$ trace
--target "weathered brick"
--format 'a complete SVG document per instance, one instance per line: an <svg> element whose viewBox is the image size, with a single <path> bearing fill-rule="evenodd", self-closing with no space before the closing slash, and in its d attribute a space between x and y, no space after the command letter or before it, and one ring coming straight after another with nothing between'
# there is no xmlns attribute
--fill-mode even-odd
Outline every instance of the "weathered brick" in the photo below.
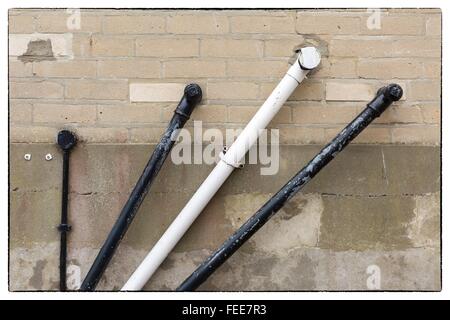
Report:
<svg viewBox="0 0 450 320"><path fill-rule="evenodd" d="M168 78L195 78L210 77L214 78L219 77L224 77L226 70L226 65L224 61L209 61L198 60L194 61L168 61L163 63L164 76Z"/></svg>
<svg viewBox="0 0 450 320"><path fill-rule="evenodd" d="M73 58L72 46L73 34L69 33L62 34L52 33L34 33L32 34L10 34L8 38L9 42L9 56L19 57L25 55L31 58L35 57L40 58L33 51L29 51L30 44L34 44L39 41L46 46L52 45L51 46L51 53L48 53L46 58L65 59L69 59ZM47 50L50 48L44 48Z"/></svg>
<svg viewBox="0 0 450 320"><path fill-rule="evenodd" d="M73 60L71 61L45 61L34 63L33 68L33 72L36 76L41 77L52 77L75 78L94 78L96 75L96 61L85 61Z"/></svg>
<svg viewBox="0 0 450 320"><path fill-rule="evenodd" d="M297 87L293 93L289 98L288 101L293 101L314 100L321 100L325 97L325 93L324 86L322 81L312 80L308 80L303 82ZM261 90L263 93L263 86ZM267 98L270 93L266 95ZM275 87L273 86L272 90Z"/></svg>
<svg viewBox="0 0 450 320"><path fill-rule="evenodd" d="M103 28L103 33L126 34L156 34L165 32L165 17L162 16L150 15L141 16L137 15L131 15L129 16L108 16L104 17Z"/></svg>
<svg viewBox="0 0 450 320"><path fill-rule="evenodd" d="M259 88L258 84L251 82L236 82L210 82L207 89L208 99L215 100L223 100L244 99L242 100L254 99L258 96L258 92Z"/></svg>
<svg viewBox="0 0 450 320"><path fill-rule="evenodd" d="M101 78L159 78L160 76L160 63L161 62L157 61L134 59L128 60L103 60L98 62L98 77Z"/></svg>
<svg viewBox="0 0 450 320"><path fill-rule="evenodd" d="M311 13L307 12L298 12L296 22L296 32L303 34L358 34L360 27L360 17L353 15L349 15L318 12Z"/></svg>
<svg viewBox="0 0 450 320"><path fill-rule="evenodd" d="M229 122L238 123L245 123L249 122L256 113L261 106L228 106L228 112ZM291 111L291 107L287 106L283 106L278 112L271 122L273 124L287 123L291 123L292 121Z"/></svg>
<svg viewBox="0 0 450 320"><path fill-rule="evenodd" d="M420 77L422 74L422 66L417 60L413 59L370 59L366 60L360 60L358 63L358 76L362 78L389 79L401 78L404 79L412 79Z"/></svg>
<svg viewBox="0 0 450 320"><path fill-rule="evenodd" d="M409 89L409 94L408 98L411 100L441 100L441 86L440 81L425 80L423 81L414 81L410 82Z"/></svg>
<svg viewBox="0 0 450 320"><path fill-rule="evenodd" d="M391 15L381 14L380 19L381 25L379 29L377 28L369 29L367 25L367 18L362 17L361 22L361 34L380 35L419 35L424 33L424 20L422 15Z"/></svg>
<svg viewBox="0 0 450 320"><path fill-rule="evenodd" d="M350 106L341 106L335 107L319 105L311 106L304 106L300 105L293 108L293 122L299 124L346 124L350 122L356 116L357 112L356 107Z"/></svg>
<svg viewBox="0 0 450 320"><path fill-rule="evenodd" d="M268 39L264 41L264 56L269 57L290 57L294 55L294 50L304 43L304 36L299 35L294 38L282 39Z"/></svg>
<svg viewBox="0 0 450 320"><path fill-rule="evenodd" d="M50 14L38 14L36 17L36 32L65 33L75 33L79 32L90 33L94 33L101 32L101 18L96 16L91 16L83 14L83 11L80 11L79 22L76 17L76 13L68 13L64 10L59 10L54 13Z"/></svg>
<svg viewBox="0 0 450 320"><path fill-rule="evenodd" d="M288 127L284 127L280 128L279 133L279 140L280 144L321 144L325 143L325 132L324 128L316 127L301 127L292 126Z"/></svg>
<svg viewBox="0 0 450 320"><path fill-rule="evenodd" d="M73 123L78 123L91 124L95 123L96 119L96 105L78 105L56 104L35 104L33 110L33 122L38 123L56 123L60 124Z"/></svg>
<svg viewBox="0 0 450 320"><path fill-rule="evenodd" d="M253 77L274 78L280 78L285 74L289 67L287 63L283 61L229 61L228 64L227 75L230 77Z"/></svg>
<svg viewBox="0 0 450 320"><path fill-rule="evenodd" d="M427 60L423 62L423 76L426 78L440 78L441 76L441 63L440 61L432 60Z"/></svg>
<svg viewBox="0 0 450 320"><path fill-rule="evenodd" d="M326 100L335 101L370 101L373 97L375 92L373 86L369 84L358 82L339 82L327 82L326 87Z"/></svg>
<svg viewBox="0 0 450 320"><path fill-rule="evenodd" d="M128 130L124 128L120 127L105 128L99 127L78 127L75 131L80 141L86 143L123 143L127 142L128 138Z"/></svg>
<svg viewBox="0 0 450 320"><path fill-rule="evenodd" d="M153 126L150 128L134 128L130 129L130 143L151 143L155 144L159 142L163 133L164 133L165 129L166 128L160 127L153 127Z"/></svg>
<svg viewBox="0 0 450 320"><path fill-rule="evenodd" d="M227 18L228 17L217 15L213 13L206 15L174 15L167 17L167 29L168 33L181 34L223 34L229 32L229 26Z"/></svg>
<svg viewBox="0 0 450 320"><path fill-rule="evenodd" d="M380 143L382 144L386 144L391 142L391 133L390 128L386 127L378 127L373 125L368 127L356 137L352 143L360 143L365 144L367 143L372 144L376 144ZM327 130L327 134L331 134L334 137L342 128L332 132Z"/></svg>
<svg viewBox="0 0 450 320"><path fill-rule="evenodd" d="M441 121L441 109L440 105L432 104L422 104L420 107L421 110L424 123L435 124L439 124Z"/></svg>
<svg viewBox="0 0 450 320"><path fill-rule="evenodd" d="M62 84L44 80L46 81L20 82L10 82L10 98L45 98L47 99L62 98L64 93L64 87Z"/></svg>
<svg viewBox="0 0 450 320"><path fill-rule="evenodd" d="M10 143L54 143L56 134L58 129L56 128L49 127L33 126L15 125L10 127Z"/></svg>
<svg viewBox="0 0 450 320"><path fill-rule="evenodd" d="M91 40L91 35L89 34L77 33L78 34L73 34L72 45L72 49L73 55L75 58L82 57L90 57L92 54L91 45L92 47Z"/></svg>
<svg viewBox="0 0 450 320"><path fill-rule="evenodd" d="M31 77L32 75L32 63L24 63L20 61L11 59L9 59L9 63L8 67L9 77Z"/></svg>
<svg viewBox="0 0 450 320"><path fill-rule="evenodd" d="M152 123L161 121L161 105L157 104L132 104L123 106L111 105L98 105L98 119L99 123Z"/></svg>
<svg viewBox="0 0 450 320"><path fill-rule="evenodd" d="M356 57L360 58L391 57L440 57L440 40L419 38L415 39L404 38L404 39L387 40L383 39L365 40L360 39L356 40L352 39L347 40L339 39L330 40L329 52L330 56L339 57Z"/></svg>
<svg viewBox="0 0 450 320"><path fill-rule="evenodd" d="M206 122L221 123L226 122L227 118L227 107L224 105L213 105L207 104L209 105L199 105L195 107L193 112L191 118L196 121L202 121ZM174 110L174 106L166 106L162 108L163 110L163 121L167 121L171 119L173 115Z"/></svg>
<svg viewBox="0 0 450 320"><path fill-rule="evenodd" d="M435 15L428 17L426 24L426 34L432 36L441 36L441 14L437 14L439 15Z"/></svg>
<svg viewBox="0 0 450 320"><path fill-rule="evenodd" d="M356 60L351 58L350 59L342 58L337 59L331 58L322 58L319 67L314 70L308 74L308 78L356 78Z"/></svg>
<svg viewBox="0 0 450 320"><path fill-rule="evenodd" d="M392 128L392 142L395 143L420 144L427 144L438 145L440 142L440 130L439 126L434 126L430 125L426 126L421 126L413 125L415 126L397 127Z"/></svg>
<svg viewBox="0 0 450 320"><path fill-rule="evenodd" d="M393 105L388 108L382 114L379 118L375 119L374 123L392 124L393 123L422 123L422 114L420 108L413 106L404 107L402 106Z"/></svg>
<svg viewBox="0 0 450 320"><path fill-rule="evenodd" d="M248 40L226 39L202 39L201 44L200 50L202 56L209 57L261 57L263 54L263 50L262 41L256 40Z"/></svg>
<svg viewBox="0 0 450 320"><path fill-rule="evenodd" d="M24 15L26 14L13 15L9 14L8 19L8 32L11 33L33 33L34 31L34 19L35 19L33 15Z"/></svg>
<svg viewBox="0 0 450 320"><path fill-rule="evenodd" d="M69 99L78 99L109 100L123 100L128 98L128 81L112 80L70 80L66 82L66 92L65 97Z"/></svg>
<svg viewBox="0 0 450 320"><path fill-rule="evenodd" d="M195 57L199 56L199 40L197 39L162 38L164 39L145 37L138 37L136 40L136 56L155 57L159 58L164 57Z"/></svg>
<svg viewBox="0 0 450 320"><path fill-rule="evenodd" d="M130 83L130 101L137 102L162 102L166 101L171 102L178 102L183 94L185 86L185 84L181 83Z"/></svg>
<svg viewBox="0 0 450 320"><path fill-rule="evenodd" d="M234 33L286 33L291 34L295 32L295 20L293 16L289 15L284 17L262 16L234 16L230 18L231 27L231 31Z"/></svg>
<svg viewBox="0 0 450 320"><path fill-rule="evenodd" d="M134 55L134 39L127 37L100 36L94 35L91 39L90 46L91 44L91 52L93 56L123 56L128 57Z"/></svg>
<svg viewBox="0 0 450 320"><path fill-rule="evenodd" d="M10 101L9 108L10 119L11 123L30 123L32 120L32 105L33 104L20 101Z"/></svg>

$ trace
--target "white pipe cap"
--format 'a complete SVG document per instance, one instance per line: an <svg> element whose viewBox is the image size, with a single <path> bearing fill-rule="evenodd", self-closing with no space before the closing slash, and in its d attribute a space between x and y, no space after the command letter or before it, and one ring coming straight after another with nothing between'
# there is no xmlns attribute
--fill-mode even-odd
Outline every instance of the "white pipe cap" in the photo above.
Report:
<svg viewBox="0 0 450 320"><path fill-rule="evenodd" d="M311 70L315 68L319 65L321 58L321 56L318 50L314 47L303 47L305 48L301 48L299 53L298 60L300 65L302 69L309 70Z"/></svg>

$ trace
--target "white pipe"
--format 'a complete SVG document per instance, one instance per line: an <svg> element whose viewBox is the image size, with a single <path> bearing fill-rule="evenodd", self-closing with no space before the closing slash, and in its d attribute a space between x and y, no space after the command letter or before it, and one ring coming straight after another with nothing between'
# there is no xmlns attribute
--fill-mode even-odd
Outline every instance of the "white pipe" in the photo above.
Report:
<svg viewBox="0 0 450 320"><path fill-rule="evenodd" d="M296 61L290 68L286 74L235 141L222 157L216 166L189 201L132 275L121 290L126 291L141 290L153 274L179 241L218 190L244 157L247 152L256 141L261 130L266 128L270 122L293 92L302 81L310 70L318 66L320 62L320 53L313 47L306 47L301 49Z"/></svg>

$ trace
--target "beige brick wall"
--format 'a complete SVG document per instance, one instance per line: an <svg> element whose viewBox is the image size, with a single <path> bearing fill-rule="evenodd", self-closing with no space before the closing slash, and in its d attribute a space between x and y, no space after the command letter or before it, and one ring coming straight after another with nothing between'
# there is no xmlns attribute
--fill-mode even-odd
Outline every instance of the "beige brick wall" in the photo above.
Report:
<svg viewBox="0 0 450 320"><path fill-rule="evenodd" d="M10 50L9 76L10 80L10 142L53 142L57 131L62 127L73 128L86 143L153 143L157 141L173 110L185 84L195 81L201 85L204 95L201 107L193 113L192 119L203 120L203 127L242 127L267 97L288 68L288 62L296 45L311 44L319 47L323 55L322 65L294 93L270 126L280 129L281 142L285 144L323 144L333 137L345 123L349 122L382 85L397 81L405 90L405 97L390 109L357 139L355 143L438 144L440 140L440 103L441 15L439 10L420 9L416 10L399 9L381 11L381 29L369 30L366 25L369 14L364 10L194 10L182 11L152 10L81 10L81 29L73 30L67 28L68 13L64 10L11 10L9 14ZM55 57L41 59L39 51L29 53L30 41L50 39Z"/></svg>

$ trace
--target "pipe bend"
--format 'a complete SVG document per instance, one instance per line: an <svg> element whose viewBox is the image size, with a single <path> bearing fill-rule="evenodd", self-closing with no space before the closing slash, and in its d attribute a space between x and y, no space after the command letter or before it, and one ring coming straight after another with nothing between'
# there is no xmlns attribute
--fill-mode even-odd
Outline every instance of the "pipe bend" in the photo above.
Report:
<svg viewBox="0 0 450 320"><path fill-rule="evenodd" d="M187 85L184 90L184 94L179 103L175 111L175 113L179 114L187 118L189 118L195 107L202 99L202 92L201 87L197 84L193 83Z"/></svg>

